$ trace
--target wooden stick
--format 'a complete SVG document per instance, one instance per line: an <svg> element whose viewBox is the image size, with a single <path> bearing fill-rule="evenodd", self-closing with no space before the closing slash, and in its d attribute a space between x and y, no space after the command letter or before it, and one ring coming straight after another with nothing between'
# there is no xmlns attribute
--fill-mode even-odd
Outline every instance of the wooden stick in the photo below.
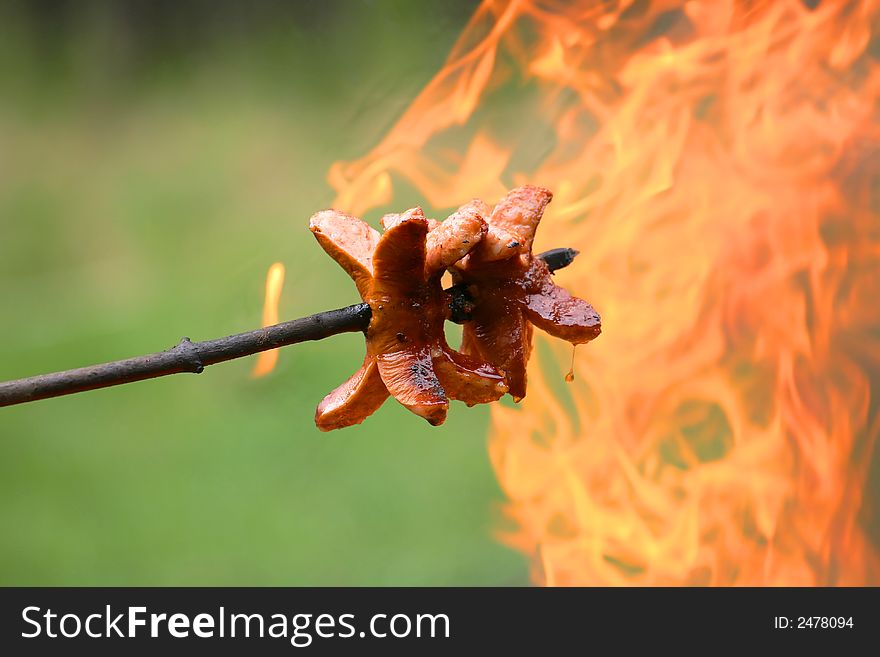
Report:
<svg viewBox="0 0 880 657"><path fill-rule="evenodd" d="M341 333L366 330L371 318L371 311L366 302L342 308L323 312L267 327L203 342L193 342L186 336L174 347L165 351L91 366L0 383L0 406L8 406L179 373L200 373L209 365L255 354L259 352L306 341L319 340ZM552 249L537 256L544 259L551 271L565 267L573 261L578 252L573 249ZM462 310L472 304L465 289L455 286L449 290L452 296L453 321L461 322L467 319Z"/></svg>

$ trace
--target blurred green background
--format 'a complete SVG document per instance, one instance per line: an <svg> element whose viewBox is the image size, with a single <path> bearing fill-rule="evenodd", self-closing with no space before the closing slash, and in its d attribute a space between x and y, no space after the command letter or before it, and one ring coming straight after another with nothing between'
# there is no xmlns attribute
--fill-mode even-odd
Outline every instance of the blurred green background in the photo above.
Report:
<svg viewBox="0 0 880 657"><path fill-rule="evenodd" d="M439 66L472 12L476 2L417 3L401 0L341 2L4 2L0 13L0 380L167 349L184 335L200 341L258 326L266 268L277 259L288 265L280 315L286 319L357 301L354 287L339 267L320 250L307 230L307 217L334 199L324 177L332 161L359 157L377 141ZM253 358L215 366L200 376L183 375L0 410L0 585L482 585L527 583L526 561L494 540L502 497L488 462L485 443L488 410L455 405L445 426L435 429L391 402L358 428L323 435L313 427L317 401L360 366L364 339L355 334L283 349L277 372L261 380L250 378Z"/></svg>

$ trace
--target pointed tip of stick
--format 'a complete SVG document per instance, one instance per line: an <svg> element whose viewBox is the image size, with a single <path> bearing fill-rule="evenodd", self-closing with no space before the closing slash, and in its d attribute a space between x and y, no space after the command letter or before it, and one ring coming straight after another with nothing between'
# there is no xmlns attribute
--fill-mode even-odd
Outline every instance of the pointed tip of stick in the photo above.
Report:
<svg viewBox="0 0 880 657"><path fill-rule="evenodd" d="M572 248L556 248L540 253L537 257L541 258L547 265L551 272L569 266L581 252Z"/></svg>

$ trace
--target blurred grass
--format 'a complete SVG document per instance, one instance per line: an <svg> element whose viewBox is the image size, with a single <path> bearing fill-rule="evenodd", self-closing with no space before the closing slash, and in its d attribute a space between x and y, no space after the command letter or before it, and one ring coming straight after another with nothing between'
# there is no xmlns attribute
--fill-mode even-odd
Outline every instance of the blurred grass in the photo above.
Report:
<svg viewBox="0 0 880 657"><path fill-rule="evenodd" d="M164 49L164 31L146 51L129 46L103 3L85 3L61 29L32 24L12 6L2 17L0 52L0 155L0 380L164 349L182 337L207 339L255 327L259 323L264 270L277 259L289 268L280 311L285 319L357 301L352 283L314 243L306 228L308 215L333 201L324 173L334 160L355 157L371 146L436 70L473 8L473 4L398 2L302 3L297 11L241 30L216 25L193 44L185 37ZM355 370L363 355L363 338L350 335L282 350L278 371L261 381L249 378L252 359L212 367L199 377L184 375L0 410L0 585L323 585L522 584L527 579L523 560L491 537L501 497L485 453L487 411L454 405L449 422L436 430L391 402L358 428L322 435L312 425L316 402Z"/></svg>

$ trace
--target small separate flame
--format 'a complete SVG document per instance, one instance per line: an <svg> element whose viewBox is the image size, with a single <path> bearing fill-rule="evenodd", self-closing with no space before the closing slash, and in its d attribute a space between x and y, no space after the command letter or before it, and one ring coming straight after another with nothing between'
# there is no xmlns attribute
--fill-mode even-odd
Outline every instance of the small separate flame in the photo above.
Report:
<svg viewBox="0 0 880 657"><path fill-rule="evenodd" d="M529 182L554 190L536 249L565 246L580 249L582 256L558 275L564 287L592 302L603 317L603 335L577 353L577 381L558 386L568 353L564 344L534 350L527 397L518 409L493 405L489 452L516 528L505 540L533 557L535 581L549 584L874 585L880 583L880 555L865 493L880 425L877 385L880 372L880 64L877 47L880 4L876 0L807 2L801 0L608 2L556 0L484 0L443 66L383 140L362 159L332 166L338 206L358 214L389 196L394 178L405 179L437 207L453 207L475 195L491 200L513 185Z"/></svg>
<svg viewBox="0 0 880 657"><path fill-rule="evenodd" d="M262 326L267 327L279 323L279 302L285 278L285 268L282 263L276 262L271 265L267 273L265 288L265 296L262 319ZM278 348L259 353L252 373L253 377L262 377L269 373L275 368L278 358Z"/></svg>

